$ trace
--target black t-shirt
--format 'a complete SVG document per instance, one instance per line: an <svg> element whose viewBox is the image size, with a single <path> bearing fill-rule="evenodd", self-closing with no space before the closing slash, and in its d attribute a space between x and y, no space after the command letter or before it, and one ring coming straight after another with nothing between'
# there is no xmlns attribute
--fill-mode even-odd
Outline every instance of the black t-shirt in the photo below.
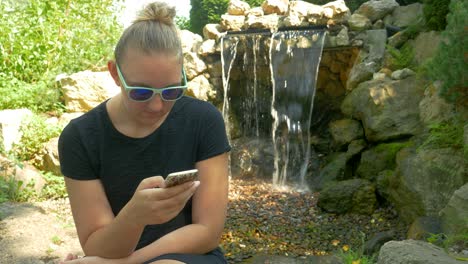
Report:
<svg viewBox="0 0 468 264"><path fill-rule="evenodd" d="M73 120L64 128L59 140L59 154L62 174L75 180L89 180L100 179L114 214L117 215L124 206L131 198L140 182L145 178L158 175L165 177L172 172L193 169L196 162L230 151L230 147L226 134L223 118L219 111L210 103L189 97L184 96L176 102L166 119L157 130L143 138L132 138L124 135L114 128L107 111L105 102L80 117ZM141 248L151 243L166 234L185 225L192 223L191 214L191 201L189 201L181 213L171 221L160 225L147 226L144 231L137 247Z"/></svg>

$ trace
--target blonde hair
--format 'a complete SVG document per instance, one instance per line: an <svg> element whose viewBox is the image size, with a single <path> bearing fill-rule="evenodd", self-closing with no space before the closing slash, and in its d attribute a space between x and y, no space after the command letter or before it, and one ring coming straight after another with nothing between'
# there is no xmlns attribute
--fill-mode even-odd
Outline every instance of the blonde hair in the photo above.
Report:
<svg viewBox="0 0 468 264"><path fill-rule="evenodd" d="M121 63L126 51L130 48L149 54L154 53L164 53L168 55L172 55L182 63L183 58L181 41L179 37L177 28L174 22L174 20L176 13L175 7L171 6L164 2L154 2L149 4L139 12L137 17L127 29L125 29L116 46L114 52L114 54L117 64Z"/></svg>

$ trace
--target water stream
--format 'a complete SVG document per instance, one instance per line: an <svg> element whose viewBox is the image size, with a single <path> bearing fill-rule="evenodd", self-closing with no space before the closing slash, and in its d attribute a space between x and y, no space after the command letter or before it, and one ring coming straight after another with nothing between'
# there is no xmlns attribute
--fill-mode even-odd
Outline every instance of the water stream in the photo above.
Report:
<svg viewBox="0 0 468 264"><path fill-rule="evenodd" d="M232 130L236 130L238 135L242 137L269 137L274 148L274 171L272 178L274 186L279 187L291 186L298 189L307 189L305 179L310 153L310 123L313 107L318 69L322 53L325 36L325 30L292 30L278 32L268 35L263 34L227 35L221 39L222 49L224 100L223 113L227 122L228 134L232 135ZM237 120L232 116L237 116Z"/></svg>

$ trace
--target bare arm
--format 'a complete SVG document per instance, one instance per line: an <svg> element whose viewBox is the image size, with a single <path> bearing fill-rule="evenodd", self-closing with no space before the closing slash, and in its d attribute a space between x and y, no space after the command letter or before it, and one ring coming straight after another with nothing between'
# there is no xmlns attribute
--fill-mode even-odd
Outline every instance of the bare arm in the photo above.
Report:
<svg viewBox="0 0 468 264"><path fill-rule="evenodd" d="M188 253L203 254L212 250L218 246L224 227L226 216L228 197L228 155L225 153L195 164L198 170L201 183L193 198L193 207L192 216L193 224L185 226L166 235L149 245L141 249L134 252L129 258L129 263L140 263L163 254L170 253Z"/></svg>
<svg viewBox="0 0 468 264"><path fill-rule="evenodd" d="M133 197L116 217L114 216L102 186L100 180L82 181L75 180L65 177L66 184L73 215L81 245L85 254L89 256L98 256L108 258L121 258L129 256L135 249L145 225L162 223L166 222L177 215L196 189L194 185L189 183L168 189L156 188L154 187L163 187L164 182L163 178L158 176L145 179L139 186Z"/></svg>

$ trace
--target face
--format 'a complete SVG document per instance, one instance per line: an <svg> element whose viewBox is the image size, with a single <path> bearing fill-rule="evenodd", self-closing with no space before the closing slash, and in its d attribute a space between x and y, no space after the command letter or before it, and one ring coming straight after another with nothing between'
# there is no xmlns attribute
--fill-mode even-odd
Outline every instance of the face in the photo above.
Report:
<svg viewBox="0 0 468 264"><path fill-rule="evenodd" d="M121 88L123 103L124 107L130 118L144 125L151 125L156 123L169 113L176 101L171 101L163 100L162 96L167 99L171 99L174 94L179 94L186 89L175 89L163 90L164 88L184 85L183 81L182 67L179 60L173 56L169 56L161 54L153 54L149 55L130 49L129 49L118 66L114 63L109 63L109 69L115 81ZM134 99L141 99L140 95L144 97L145 94L154 94L151 98L143 101L136 101L129 98L129 91ZM152 88L152 90L145 90L141 89L135 90L129 90L124 88L143 87Z"/></svg>

